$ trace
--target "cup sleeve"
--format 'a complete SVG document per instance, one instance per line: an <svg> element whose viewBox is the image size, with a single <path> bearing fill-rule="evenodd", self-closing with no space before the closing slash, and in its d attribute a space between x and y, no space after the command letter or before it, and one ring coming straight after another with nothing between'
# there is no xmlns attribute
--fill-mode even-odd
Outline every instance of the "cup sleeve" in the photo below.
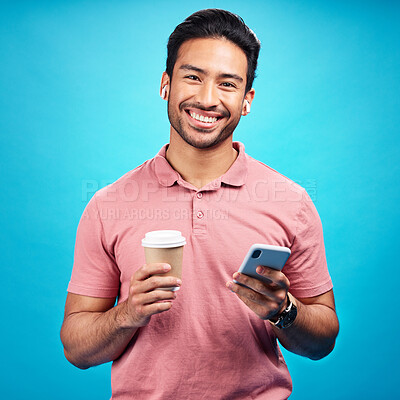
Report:
<svg viewBox="0 0 400 400"><path fill-rule="evenodd" d="M315 207L312 201L304 189L301 205L297 215L296 228L296 233L291 248L291 255L283 270L290 282L290 291L295 297L302 298L312 297L320 295L332 289L332 281L328 271L325 250L321 220Z"/></svg>
<svg viewBox="0 0 400 400"><path fill-rule="evenodd" d="M85 209L78 226L76 237L74 256L74 261L71 279L68 286L68 292L76 294L94 297L112 298L118 296L120 281L120 272L116 263L114 255L107 243L102 222L99 213L95 194Z"/></svg>

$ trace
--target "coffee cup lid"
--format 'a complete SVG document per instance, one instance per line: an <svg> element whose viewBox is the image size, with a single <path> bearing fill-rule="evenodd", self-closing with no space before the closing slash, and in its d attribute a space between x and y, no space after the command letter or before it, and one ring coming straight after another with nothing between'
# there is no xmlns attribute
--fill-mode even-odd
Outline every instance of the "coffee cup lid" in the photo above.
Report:
<svg viewBox="0 0 400 400"><path fill-rule="evenodd" d="M160 230L156 231L147 232L142 240L142 247L163 248L169 248L178 247L182 246L186 244L186 240L182 235L180 231L174 230Z"/></svg>

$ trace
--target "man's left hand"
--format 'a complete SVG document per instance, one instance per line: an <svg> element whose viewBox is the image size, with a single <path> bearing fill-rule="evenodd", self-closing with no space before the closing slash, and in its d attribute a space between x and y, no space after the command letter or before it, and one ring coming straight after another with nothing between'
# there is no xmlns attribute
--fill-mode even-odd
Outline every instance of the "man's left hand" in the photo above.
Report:
<svg viewBox="0 0 400 400"><path fill-rule="evenodd" d="M233 292L259 317L264 320L270 319L273 321L275 316L279 315L287 306L287 294L289 289L290 283L287 277L281 272L265 266L257 266L257 273L270 281L270 283L265 283L259 280L237 272L233 276L234 280L241 284L246 285L245 287L231 281L227 282L226 286Z"/></svg>

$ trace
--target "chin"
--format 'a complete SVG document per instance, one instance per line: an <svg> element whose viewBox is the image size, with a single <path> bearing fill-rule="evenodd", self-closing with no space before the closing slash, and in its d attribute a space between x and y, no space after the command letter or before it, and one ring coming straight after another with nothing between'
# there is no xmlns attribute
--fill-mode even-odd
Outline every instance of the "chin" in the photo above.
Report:
<svg viewBox="0 0 400 400"><path fill-rule="evenodd" d="M226 135L224 134L220 134L215 137L213 134L213 137L208 137L208 135L212 135L209 133L208 134L204 133L201 135L207 135L207 137L202 138L203 139L198 139L190 136L185 133L178 132L181 138L188 144L195 148L200 149L205 149L214 147L224 141L232 135L230 134Z"/></svg>

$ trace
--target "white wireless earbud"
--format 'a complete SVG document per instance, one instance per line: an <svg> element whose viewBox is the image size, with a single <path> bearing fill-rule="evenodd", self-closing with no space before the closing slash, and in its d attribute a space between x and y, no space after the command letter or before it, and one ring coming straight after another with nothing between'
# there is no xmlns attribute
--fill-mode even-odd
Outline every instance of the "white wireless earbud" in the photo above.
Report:
<svg viewBox="0 0 400 400"><path fill-rule="evenodd" d="M161 98L165 100L167 96L166 91L166 89L167 85L166 85L162 88L161 97Z"/></svg>
<svg viewBox="0 0 400 400"><path fill-rule="evenodd" d="M247 99L246 101L245 99L245 109L246 113L250 113L250 107L251 109L250 104Z"/></svg>

